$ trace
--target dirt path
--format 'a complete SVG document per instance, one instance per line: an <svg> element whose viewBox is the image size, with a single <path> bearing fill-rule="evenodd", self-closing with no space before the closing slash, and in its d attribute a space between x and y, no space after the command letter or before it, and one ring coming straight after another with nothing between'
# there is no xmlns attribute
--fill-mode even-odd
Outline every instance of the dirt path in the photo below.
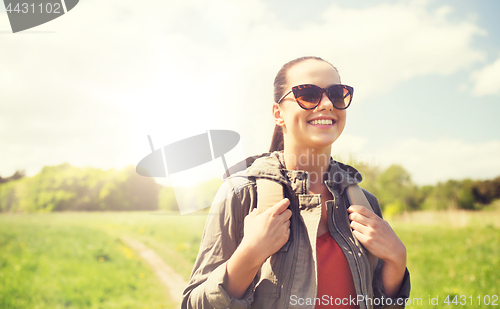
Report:
<svg viewBox="0 0 500 309"><path fill-rule="evenodd" d="M146 246L142 243L130 237L123 236L121 238L124 242L138 253L145 261L149 263L156 275L168 290L171 296L172 301L181 304L182 296L183 291L187 285L187 282L168 265L156 253L156 252Z"/></svg>

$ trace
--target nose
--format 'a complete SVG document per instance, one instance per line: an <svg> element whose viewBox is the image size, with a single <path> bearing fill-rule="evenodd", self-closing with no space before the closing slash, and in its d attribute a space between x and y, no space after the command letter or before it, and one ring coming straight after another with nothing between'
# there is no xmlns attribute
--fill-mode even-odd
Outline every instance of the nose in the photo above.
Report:
<svg viewBox="0 0 500 309"><path fill-rule="evenodd" d="M318 110L327 110L331 111L334 109L333 102L332 103L326 94L326 92L323 92L322 97L318 106L317 107Z"/></svg>

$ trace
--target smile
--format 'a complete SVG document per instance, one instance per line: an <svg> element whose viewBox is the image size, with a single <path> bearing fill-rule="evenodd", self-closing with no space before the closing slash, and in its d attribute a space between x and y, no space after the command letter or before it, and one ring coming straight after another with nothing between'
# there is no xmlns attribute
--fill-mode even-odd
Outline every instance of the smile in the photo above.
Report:
<svg viewBox="0 0 500 309"><path fill-rule="evenodd" d="M332 119L318 119L309 121L307 122L313 125L332 125L336 122Z"/></svg>

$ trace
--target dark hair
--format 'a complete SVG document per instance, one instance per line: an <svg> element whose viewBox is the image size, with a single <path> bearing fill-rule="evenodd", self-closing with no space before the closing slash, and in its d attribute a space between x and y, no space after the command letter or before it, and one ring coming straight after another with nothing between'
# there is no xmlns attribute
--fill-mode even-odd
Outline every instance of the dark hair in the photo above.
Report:
<svg viewBox="0 0 500 309"><path fill-rule="evenodd" d="M313 56L307 56L294 59L284 64L278 72L275 78L274 83L274 102L278 102L288 89L284 88L287 86L287 73L290 68L299 63L311 59L316 60L323 61L331 65L329 62L319 57ZM278 151L282 151L284 148L283 131L281 126L277 125L275 127L269 152ZM337 69L333 65L332 66L336 71Z"/></svg>

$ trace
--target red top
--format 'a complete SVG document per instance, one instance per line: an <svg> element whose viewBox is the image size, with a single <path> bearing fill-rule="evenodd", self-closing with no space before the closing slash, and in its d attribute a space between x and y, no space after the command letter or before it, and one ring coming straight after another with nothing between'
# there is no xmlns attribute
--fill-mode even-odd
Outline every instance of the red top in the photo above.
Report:
<svg viewBox="0 0 500 309"><path fill-rule="evenodd" d="M357 309L360 307L356 303L357 296L352 276L348 262L343 252L328 231L317 238L317 248L318 286L317 295L316 308L342 308Z"/></svg>

